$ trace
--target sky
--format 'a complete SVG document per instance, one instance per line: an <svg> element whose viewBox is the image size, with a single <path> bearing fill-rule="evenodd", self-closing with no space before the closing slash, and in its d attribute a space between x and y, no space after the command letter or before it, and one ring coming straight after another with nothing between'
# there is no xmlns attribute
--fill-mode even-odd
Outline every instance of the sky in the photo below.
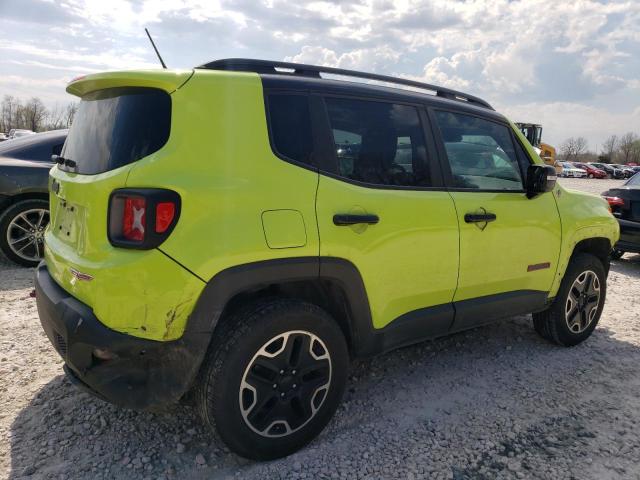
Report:
<svg viewBox="0 0 640 480"><path fill-rule="evenodd" d="M243 57L304 62L406 77L453 88L481 97L511 119L543 124L543 141L559 146L569 136L585 136L592 150L599 150L607 136L632 131L640 134L640 0L614 1L572 0L339 0L331 1L273 0L0 0L0 96L8 94L26 99L37 95L49 105L64 104L74 98L64 92L68 80L90 72L160 67L143 30L148 26L169 68L190 68L218 58Z"/></svg>

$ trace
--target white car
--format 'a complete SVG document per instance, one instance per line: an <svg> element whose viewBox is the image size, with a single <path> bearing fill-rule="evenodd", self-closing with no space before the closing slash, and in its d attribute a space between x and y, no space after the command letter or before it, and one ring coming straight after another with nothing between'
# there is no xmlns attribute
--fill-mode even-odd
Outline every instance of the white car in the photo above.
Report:
<svg viewBox="0 0 640 480"><path fill-rule="evenodd" d="M25 129L11 129L8 135L8 139L18 138L19 137L33 134L36 133L31 130Z"/></svg>
<svg viewBox="0 0 640 480"><path fill-rule="evenodd" d="M565 177L582 178L587 177L587 171L577 168L568 162L559 162L562 167L562 171L561 176Z"/></svg>

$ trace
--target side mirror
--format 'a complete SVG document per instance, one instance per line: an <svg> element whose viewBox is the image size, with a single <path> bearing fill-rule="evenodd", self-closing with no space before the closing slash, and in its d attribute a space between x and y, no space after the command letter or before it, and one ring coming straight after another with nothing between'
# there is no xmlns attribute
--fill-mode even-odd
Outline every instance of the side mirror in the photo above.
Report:
<svg viewBox="0 0 640 480"><path fill-rule="evenodd" d="M527 198L532 198L539 194L549 192L553 190L557 180L557 175L554 166L535 164L528 167L526 181L526 194Z"/></svg>

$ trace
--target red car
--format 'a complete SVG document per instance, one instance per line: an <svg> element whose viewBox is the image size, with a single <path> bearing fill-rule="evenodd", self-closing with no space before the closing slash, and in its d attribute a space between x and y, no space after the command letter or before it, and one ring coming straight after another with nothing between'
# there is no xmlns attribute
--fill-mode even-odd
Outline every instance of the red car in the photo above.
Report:
<svg viewBox="0 0 640 480"><path fill-rule="evenodd" d="M607 178L607 173L603 170L599 169L585 163L577 162L571 163L577 168L587 171L587 178Z"/></svg>

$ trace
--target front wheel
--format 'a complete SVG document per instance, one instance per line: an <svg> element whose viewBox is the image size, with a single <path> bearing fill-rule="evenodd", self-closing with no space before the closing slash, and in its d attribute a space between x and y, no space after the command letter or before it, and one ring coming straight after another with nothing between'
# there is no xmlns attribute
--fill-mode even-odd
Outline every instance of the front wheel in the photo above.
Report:
<svg viewBox="0 0 640 480"><path fill-rule="evenodd" d="M9 207L0 217L0 248L9 259L21 265L29 267L36 266L42 260L44 253L44 233L49 220L49 208L47 200L35 199L30 199L17 202Z"/></svg>
<svg viewBox="0 0 640 480"><path fill-rule="evenodd" d="M196 389L196 401L203 419L220 437L231 450L244 457L259 460L268 460L285 456L303 447L319 434L327 424L337 409L346 384L348 364L348 351L342 331L331 317L321 308L301 301L282 299L272 299L256 302L227 319L212 343L208 357L203 366Z"/></svg>
<svg viewBox="0 0 640 480"><path fill-rule="evenodd" d="M591 179L595 178L594 177L594 176L591 172L589 175L588 173L588 178Z"/></svg>
<svg viewBox="0 0 640 480"><path fill-rule="evenodd" d="M603 309L606 295L606 273L601 261L595 256L583 253L579 253L572 258L567 268L558 293L553 302L547 310L533 315L534 329L544 338L559 345L570 346L579 344L591 335L599 320Z"/></svg>

